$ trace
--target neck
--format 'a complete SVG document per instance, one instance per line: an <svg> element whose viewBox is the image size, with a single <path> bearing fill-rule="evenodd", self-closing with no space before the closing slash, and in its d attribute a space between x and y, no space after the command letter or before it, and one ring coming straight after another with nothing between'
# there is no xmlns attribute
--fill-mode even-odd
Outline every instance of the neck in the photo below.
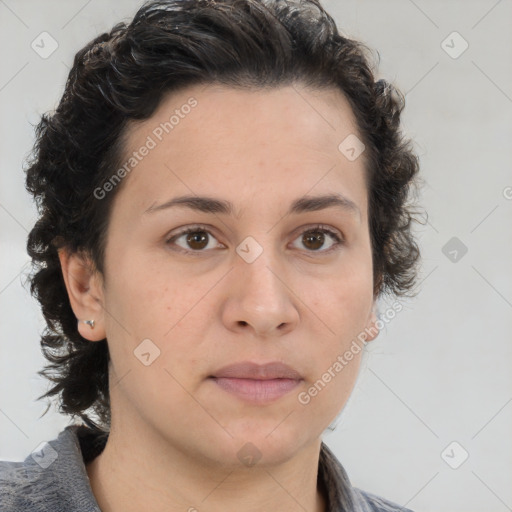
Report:
<svg viewBox="0 0 512 512"><path fill-rule="evenodd" d="M326 508L324 497L317 488L318 464L321 440L307 446L284 463L270 466L257 465L250 467L231 467L202 460L199 455L186 452L179 447L171 446L156 435L137 435L137 429L116 429L113 424L104 451L90 463L86 467L93 493L102 512L129 512L143 510L162 512L186 511L191 512L238 512L242 510L249 512L267 510L324 512Z"/></svg>

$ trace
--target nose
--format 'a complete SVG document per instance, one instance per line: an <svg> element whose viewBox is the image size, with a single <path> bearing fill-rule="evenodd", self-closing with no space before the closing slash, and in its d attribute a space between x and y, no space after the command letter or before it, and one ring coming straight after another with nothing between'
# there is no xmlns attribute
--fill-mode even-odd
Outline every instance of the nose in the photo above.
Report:
<svg viewBox="0 0 512 512"><path fill-rule="evenodd" d="M278 336L289 332L295 328L300 318L297 307L299 301L294 291L288 275L269 250L265 250L254 262L248 263L237 256L234 269L230 274L228 297L224 305L223 315L223 321L228 329L241 332L252 331L254 336L261 337Z"/></svg>

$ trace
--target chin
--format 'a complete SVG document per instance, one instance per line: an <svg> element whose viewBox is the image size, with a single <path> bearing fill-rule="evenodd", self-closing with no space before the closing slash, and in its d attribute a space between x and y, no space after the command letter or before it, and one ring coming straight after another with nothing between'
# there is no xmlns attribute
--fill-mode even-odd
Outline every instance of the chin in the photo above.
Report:
<svg viewBox="0 0 512 512"><path fill-rule="evenodd" d="M312 434L310 436L303 426L296 424L285 425L286 420L281 423L268 420L264 421L246 420L243 425L232 426L228 429L233 436L228 442L229 450L222 455L236 467L240 467L240 463L249 467L256 465L260 467L277 465L285 463L294 457L304 448L319 439Z"/></svg>

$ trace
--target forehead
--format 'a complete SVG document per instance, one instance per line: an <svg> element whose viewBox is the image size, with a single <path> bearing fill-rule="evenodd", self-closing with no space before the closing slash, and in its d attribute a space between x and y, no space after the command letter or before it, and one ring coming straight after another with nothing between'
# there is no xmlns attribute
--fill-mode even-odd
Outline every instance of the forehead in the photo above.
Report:
<svg viewBox="0 0 512 512"><path fill-rule="evenodd" d="M247 152L252 146L257 151L256 142L266 146L277 137L285 144L307 142L307 148L328 152L337 151L338 144L348 135L358 133L355 117L347 99L339 89L307 89L297 84L275 88L234 88L218 84L194 85L165 95L151 118L131 123L126 133L127 148L132 149L144 143L147 136L152 136L158 146L177 144L187 140L192 143L178 148L182 151L193 146L197 149L207 146L229 146L233 149L240 147ZM245 139L245 144L240 146L240 139ZM237 144L230 144L230 140L237 140Z"/></svg>
<svg viewBox="0 0 512 512"><path fill-rule="evenodd" d="M349 136L359 136L354 115L348 101L338 89L305 89L298 85L261 89L237 89L221 85L208 84L191 87L165 95L151 118L131 123L125 137L126 161L135 152L140 153L144 147L150 148L137 162L124 185L141 198L140 206L146 208L161 199L169 199L178 188L182 192L215 195L220 186L237 188L239 192L265 190L272 195L273 188L277 200L279 189L296 190L295 196L306 194L319 181L326 191L342 181L349 188L358 188L364 179L364 155L351 163L340 151L339 144ZM362 198L353 197L353 201L361 203Z"/></svg>

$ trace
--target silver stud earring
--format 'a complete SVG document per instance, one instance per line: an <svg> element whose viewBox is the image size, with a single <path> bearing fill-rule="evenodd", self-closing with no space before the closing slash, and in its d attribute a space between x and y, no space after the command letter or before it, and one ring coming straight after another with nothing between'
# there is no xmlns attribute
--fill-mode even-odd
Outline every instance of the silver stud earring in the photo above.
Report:
<svg viewBox="0 0 512 512"><path fill-rule="evenodd" d="M94 330L95 321L93 320L83 320L83 324L84 323L90 326L92 330L93 328Z"/></svg>

